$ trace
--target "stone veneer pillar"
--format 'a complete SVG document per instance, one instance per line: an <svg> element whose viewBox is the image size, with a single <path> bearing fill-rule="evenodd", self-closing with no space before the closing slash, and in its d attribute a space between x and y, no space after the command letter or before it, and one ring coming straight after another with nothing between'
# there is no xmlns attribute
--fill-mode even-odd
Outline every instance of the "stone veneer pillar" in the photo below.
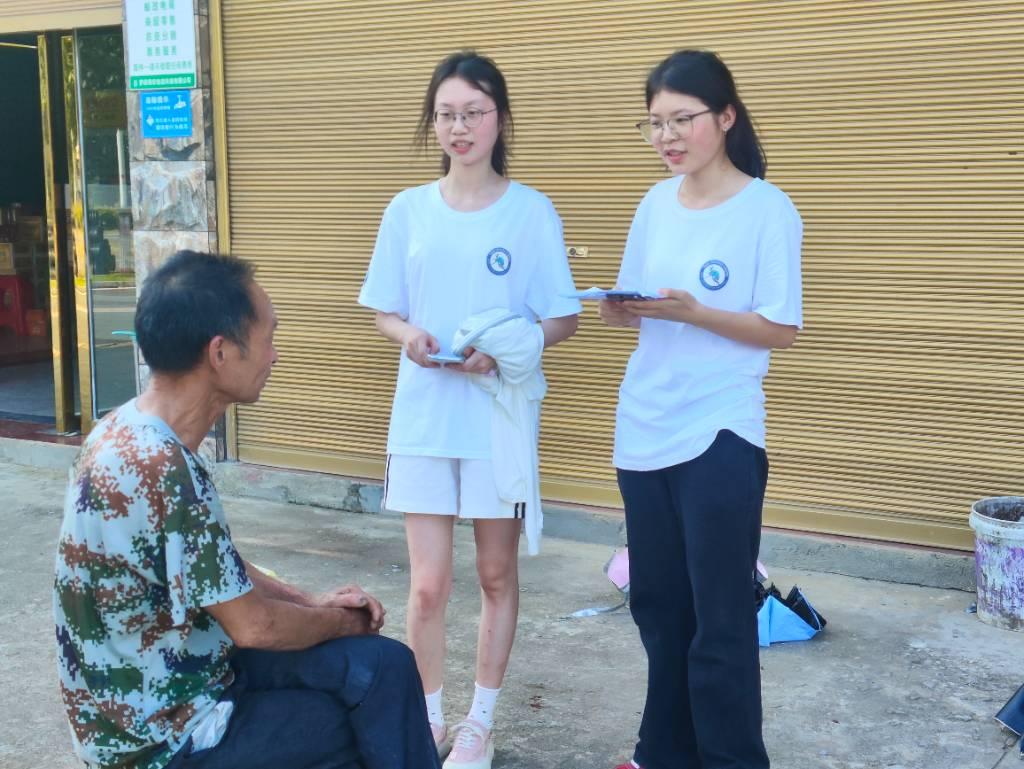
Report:
<svg viewBox="0 0 1024 769"><path fill-rule="evenodd" d="M193 133L191 137L160 139L142 138L139 91L127 91L127 109L133 225L133 243L137 292L149 274L179 249L190 249L203 252L217 252L214 147L213 143L209 19L209 0L195 0L197 87L191 90ZM148 381L148 369L137 354L137 386L140 393Z"/></svg>

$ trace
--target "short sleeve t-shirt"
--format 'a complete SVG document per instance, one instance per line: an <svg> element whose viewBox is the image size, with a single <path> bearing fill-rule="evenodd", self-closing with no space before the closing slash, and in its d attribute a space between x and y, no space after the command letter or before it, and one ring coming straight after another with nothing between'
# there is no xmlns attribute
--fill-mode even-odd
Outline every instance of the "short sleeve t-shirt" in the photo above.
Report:
<svg viewBox="0 0 1024 769"><path fill-rule="evenodd" d="M471 212L454 211L444 200L437 181L398 193L385 210L359 303L382 312L395 313L437 338L443 351L449 349L458 326L469 316L495 308L509 309L532 321L578 314L581 308L577 300L564 297L575 290L566 255L560 219L546 195L512 180L502 197L485 209ZM387 449L389 453L475 459L489 459L492 396L473 383L469 376L443 368L426 369L409 360L402 352L392 410Z"/></svg>
<svg viewBox="0 0 1024 769"><path fill-rule="evenodd" d="M684 289L706 306L739 313L755 312L776 323L802 327L800 256L803 222L787 195L765 180L754 179L738 193L718 206L697 210L684 208L677 199L682 176L655 184L639 205L629 233L618 281L620 288L655 293L661 288ZM765 446L763 377L767 371L771 351L737 342L689 324L643 318L637 346L631 357L620 390L616 424L614 464L621 469L647 471L671 466L698 457L710 446L719 430L729 429L756 446Z"/></svg>
<svg viewBox="0 0 1024 769"><path fill-rule="evenodd" d="M252 588L241 559L233 545L217 493L204 467L161 419L139 412L133 400L103 419L89 435L71 472L57 554L54 605L60 686L78 756L91 767L131 766L140 769L158 769L166 765L230 683L229 655L234 644L204 607L239 597Z"/></svg>

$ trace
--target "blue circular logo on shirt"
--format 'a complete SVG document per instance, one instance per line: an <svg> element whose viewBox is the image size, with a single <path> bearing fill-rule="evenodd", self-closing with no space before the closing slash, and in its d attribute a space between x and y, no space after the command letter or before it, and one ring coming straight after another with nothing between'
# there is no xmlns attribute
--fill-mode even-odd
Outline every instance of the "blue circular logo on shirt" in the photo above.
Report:
<svg viewBox="0 0 1024 769"><path fill-rule="evenodd" d="M712 291L716 291L724 287L727 283L729 279L729 270L726 264L719 260L709 260L701 267L699 276L701 284L707 289Z"/></svg>
<svg viewBox="0 0 1024 769"><path fill-rule="evenodd" d="M492 273L498 276L502 276L508 273L511 267L512 259L510 252L504 248L498 247L491 250L487 255L486 261L488 270Z"/></svg>

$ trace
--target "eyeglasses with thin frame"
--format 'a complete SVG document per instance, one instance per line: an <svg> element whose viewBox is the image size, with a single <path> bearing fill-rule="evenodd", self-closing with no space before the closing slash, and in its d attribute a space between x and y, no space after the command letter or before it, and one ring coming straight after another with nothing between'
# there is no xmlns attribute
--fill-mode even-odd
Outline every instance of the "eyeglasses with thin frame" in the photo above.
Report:
<svg viewBox="0 0 1024 769"><path fill-rule="evenodd" d="M654 119L643 120L635 124L645 141L652 144L656 135L660 137L664 129L668 128L670 135L674 138L681 138L689 135L692 130L692 124L695 117L714 112L711 108L695 113L674 116L665 121Z"/></svg>
<svg viewBox="0 0 1024 769"><path fill-rule="evenodd" d="M470 108L461 112L445 109L436 110L433 115L434 121L438 126L445 127L449 127L453 125L457 119L461 119L465 128L477 128L481 123L485 115L497 111L497 108L486 110L482 110L475 108Z"/></svg>

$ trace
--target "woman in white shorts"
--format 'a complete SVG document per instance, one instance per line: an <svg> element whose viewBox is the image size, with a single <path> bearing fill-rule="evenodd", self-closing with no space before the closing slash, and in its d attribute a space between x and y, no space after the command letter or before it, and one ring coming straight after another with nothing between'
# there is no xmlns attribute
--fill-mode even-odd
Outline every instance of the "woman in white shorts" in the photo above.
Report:
<svg viewBox="0 0 1024 769"><path fill-rule="evenodd" d="M448 56L435 69L423 104L419 135L426 147L431 130L443 152L441 179L399 192L384 211L373 256L359 302L377 311L376 326L383 335L403 347L389 431L384 507L404 513L411 567L407 633L423 681L431 725L440 752L452 751L444 765L449 769L489 769L491 762L494 709L512 646L518 615L517 552L526 503L499 500L491 459L491 416L493 397L466 375L493 373L495 360L469 347L463 364L439 366L427 356L449 350L458 327L467 316L502 307L541 324L545 347L563 341L575 333L580 303L561 295L574 291L558 214L544 195L505 176L512 120L505 80L492 61L469 50ZM445 612L452 584L453 524L456 516L473 519L482 604L477 651L475 696L468 716L449 731L441 707L445 649Z"/></svg>

